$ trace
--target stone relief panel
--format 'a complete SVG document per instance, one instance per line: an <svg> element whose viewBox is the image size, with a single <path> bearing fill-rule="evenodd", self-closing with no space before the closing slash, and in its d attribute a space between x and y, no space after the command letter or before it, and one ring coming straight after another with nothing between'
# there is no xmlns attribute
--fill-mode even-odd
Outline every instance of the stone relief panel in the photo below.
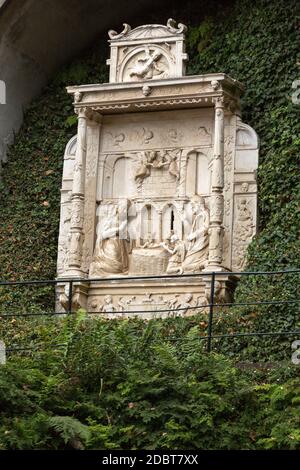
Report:
<svg viewBox="0 0 300 470"><path fill-rule="evenodd" d="M59 231L58 249L57 268L58 275L63 275L68 266L69 252L69 233L71 221L71 203L72 185L75 161L75 157L77 145L77 136L73 136L66 146L64 157L63 176L61 195L60 222Z"/></svg>
<svg viewBox="0 0 300 470"><path fill-rule="evenodd" d="M110 83L68 87L68 92L73 94L75 110L78 115L78 134L67 144L64 161L58 258L58 277L75 277L73 297L70 301L75 309L81 306L110 318L142 314L146 318L156 315L188 315L200 308L206 308L210 294L210 284L204 272L239 271L245 267L246 249L256 230L256 203L257 189L255 176L258 160L258 139L253 129L242 122L239 116L241 84L222 73L184 77L186 59L184 40L185 26L170 19L166 25L146 25L133 29L126 23L122 32L110 31ZM216 279L216 295L227 298L234 283L229 273ZM68 307L67 285L64 280L57 288L57 297L64 308ZM129 276L151 276L168 275L166 282L129 280ZM200 274L196 278L188 274ZM102 284L96 283L99 276Z"/></svg>
<svg viewBox="0 0 300 470"><path fill-rule="evenodd" d="M128 51L119 67L120 71L118 81L127 82L134 81L138 81L142 79L146 80L168 78L170 74L171 68L170 61L175 63L175 57L171 54L167 47L156 46L145 45L147 46L134 47Z"/></svg>
<svg viewBox="0 0 300 470"><path fill-rule="evenodd" d="M209 211L204 199L196 195L192 201L185 204L192 206L192 215L191 224L183 220L175 205L169 204L165 207L157 201L149 201L145 203L127 199L116 201L104 202L99 206L96 243L89 273L90 277L125 275L144 275L177 274L199 272L206 267L208 255ZM127 214L133 214L128 223Z"/></svg>
<svg viewBox="0 0 300 470"><path fill-rule="evenodd" d="M233 240L233 254L232 267L234 271L242 271L246 264L246 252L249 244L255 234L256 226L256 207L255 200L256 199L242 196L235 196L235 210L234 217Z"/></svg>
<svg viewBox="0 0 300 470"><path fill-rule="evenodd" d="M114 295L108 294L104 296L96 296L90 298L87 307L89 312L102 314L109 319L128 318L140 315L146 318L152 318L156 315L162 318L166 318L174 316L190 316L194 315L198 312L205 306L207 302L204 295L200 295L193 293L187 293L171 295L166 293L162 295L145 292L144 294L130 295Z"/></svg>
<svg viewBox="0 0 300 470"><path fill-rule="evenodd" d="M60 216L59 239L58 244L58 250L57 271L58 275L62 275L66 270L68 266L69 252L69 239L68 237L70 228L71 216L71 192L67 192L62 195L61 207Z"/></svg>
<svg viewBox="0 0 300 470"><path fill-rule="evenodd" d="M212 117L209 112L205 121L198 111L183 112L183 118L178 119L177 112L167 113L158 113L154 116L142 115L137 117L115 118L111 117L104 119L101 136L100 152L97 176L97 197L98 201L96 239L89 275L93 277L120 275L176 274L201 271L206 266L208 251L209 206L211 173L210 164L212 157ZM126 222L120 219L124 210L121 204L125 204L128 213ZM123 221L126 226L127 234L122 238L119 233L123 230ZM183 147L181 143L186 143L189 147ZM141 119L143 125L137 125Z"/></svg>
<svg viewBox="0 0 300 470"><path fill-rule="evenodd" d="M120 151L127 152L140 150L141 151L158 149L158 150L171 148L208 147L212 146L213 112L209 111L201 112L198 110L183 111L179 112L165 112L130 114L113 117L105 116L103 120L103 136L100 151L104 153Z"/></svg>
<svg viewBox="0 0 300 470"><path fill-rule="evenodd" d="M84 215L83 231L84 233L82 267L83 272L88 273L92 259L94 248L94 238L96 223L96 201L97 179L97 173L99 153L100 127L94 124L88 126L87 133L87 152L85 178L85 192Z"/></svg>
<svg viewBox="0 0 300 470"><path fill-rule="evenodd" d="M248 246L256 232L257 228L257 193L256 172L258 164L258 150L259 144L257 135L251 127L245 124L239 118L237 119L236 136L234 170L234 206L233 210L234 214L232 242L232 270L239 271L245 268L246 264L246 253Z"/></svg>

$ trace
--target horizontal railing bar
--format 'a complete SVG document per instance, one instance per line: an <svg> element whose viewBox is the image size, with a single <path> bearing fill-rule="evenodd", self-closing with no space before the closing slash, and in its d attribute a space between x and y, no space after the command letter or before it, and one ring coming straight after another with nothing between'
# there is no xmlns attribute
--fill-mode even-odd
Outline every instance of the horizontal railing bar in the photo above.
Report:
<svg viewBox="0 0 300 470"><path fill-rule="evenodd" d="M300 303L300 299L294 299L296 300L292 300L278 301L279 300L271 301L267 301L247 302L240 302L234 303L236 302L228 303L222 303L216 304L218 303L212 304L216 307L239 306L245 306L264 305L277 305L281 304L283 305L285 304Z"/></svg>
<svg viewBox="0 0 300 470"><path fill-rule="evenodd" d="M32 351L37 349L38 348L38 344L36 347L27 347L17 348L19 347L13 348L6 348L6 352L21 351ZM64 343L60 344L51 344L48 346L47 347L51 348L65 346L67 345L67 343Z"/></svg>
<svg viewBox="0 0 300 470"><path fill-rule="evenodd" d="M212 335L211 337L214 339L228 338L239 337L269 336L273 336L292 335L300 335L300 330L295 330L297 331L293 331L273 332L264 332L244 333L225 334L221 335ZM199 339L203 340L208 339L208 336L199 336Z"/></svg>
<svg viewBox="0 0 300 470"><path fill-rule="evenodd" d="M99 282L119 281L140 280L171 279L176 279L196 277L210 277L214 272L216 276L236 276L259 275L294 274L300 273L300 268L295 270L269 271L255 271L233 272L229 271L211 272L206 272L176 275L168 275L138 276L97 278L64 278L52 280L37 280L15 281L0 281L0 286L19 285L33 285L38 284L43 285L60 284L74 282L88 283Z"/></svg>
<svg viewBox="0 0 300 470"><path fill-rule="evenodd" d="M185 307L171 308L148 311L144 310L134 310L106 312L100 311L86 311L86 314L90 315L95 314L100 314L104 315L108 313L114 314L118 314L139 313L139 314L173 312L191 310L196 310L208 308L212 305L216 307L225 307L230 306L234 307L239 306L271 305L283 305L287 304L300 303L300 299L294 299L296 300L274 301L265 301L238 303L231 302L233 303L208 304L195 306ZM32 312L18 313L0 314L1 318L9 317L13 317L40 316L47 315L51 316L60 315L64 315L77 314L73 311L71 312Z"/></svg>
<svg viewBox="0 0 300 470"><path fill-rule="evenodd" d="M214 339L230 338L239 337L243 337L266 336L291 336L300 334L300 330L296 330L294 331L270 332L242 333L227 334L219 335L212 335L211 338ZM37 345L36 347L16 348L7 348L6 350L7 352L20 351L32 351L37 349ZM174 338L165 338L166 341L178 341L183 340L186 338L178 337ZM46 346L49 347L47 348L66 346L68 343L62 343L60 344ZM196 340L206 340L210 337L206 336L199 336Z"/></svg>

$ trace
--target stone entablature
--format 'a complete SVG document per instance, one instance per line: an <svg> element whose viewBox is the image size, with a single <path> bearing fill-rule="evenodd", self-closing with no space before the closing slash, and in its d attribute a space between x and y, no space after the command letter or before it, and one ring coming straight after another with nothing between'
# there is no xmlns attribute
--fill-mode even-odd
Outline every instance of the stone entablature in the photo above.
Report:
<svg viewBox="0 0 300 470"><path fill-rule="evenodd" d="M211 74L195 76L183 76L186 57L184 50L184 26L169 20L167 26L148 25L131 30L127 25L121 34L111 32L110 84L70 86L67 91L74 95L74 107L78 117L78 134L68 143L65 154L62 193L58 264L58 278L88 278L91 282L82 289L78 283L76 298L81 305L111 315L116 312L118 303L126 305L128 311L140 311L133 306L144 306L148 312L159 310L157 305L179 305L193 301L193 307L207 302L207 283L205 279L191 280L166 281L163 286L135 280L127 287L125 277L167 274L190 274L215 271L239 271L244 267L246 249L256 230L256 203L257 199L256 170L258 163L258 140L255 131L240 120L240 98L243 88L241 84L224 74ZM227 297L232 284L232 275L218 280L220 293ZM124 276L124 282L108 281L100 285L92 282L93 278L107 278Z"/></svg>

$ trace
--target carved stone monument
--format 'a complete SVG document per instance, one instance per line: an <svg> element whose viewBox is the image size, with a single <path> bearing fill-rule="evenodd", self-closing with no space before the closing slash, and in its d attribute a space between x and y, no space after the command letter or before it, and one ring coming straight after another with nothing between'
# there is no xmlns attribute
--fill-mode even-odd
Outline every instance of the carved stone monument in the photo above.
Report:
<svg viewBox="0 0 300 470"><path fill-rule="evenodd" d="M169 19L166 25L146 25L132 29L125 23L123 32L110 31L110 83L67 87L68 92L74 96L74 105L78 118L78 133L69 142L65 150L61 203L61 213L58 255L58 291L61 305L67 306L68 285L64 280L71 278L76 280L73 287L73 308L81 306L92 312L100 312L109 318L138 315L145 317L193 313L193 308L206 303L209 296L209 277L201 276L202 272L216 271L218 297L229 298L236 279L231 273L242 270L245 264L246 249L256 231L258 139L254 130L240 120L240 98L243 88L239 82L222 73L193 76L184 76L187 58L184 41L186 27ZM138 279L139 276L179 275L169 279ZM200 273L196 277L180 275ZM104 279L99 283L96 278Z"/></svg>

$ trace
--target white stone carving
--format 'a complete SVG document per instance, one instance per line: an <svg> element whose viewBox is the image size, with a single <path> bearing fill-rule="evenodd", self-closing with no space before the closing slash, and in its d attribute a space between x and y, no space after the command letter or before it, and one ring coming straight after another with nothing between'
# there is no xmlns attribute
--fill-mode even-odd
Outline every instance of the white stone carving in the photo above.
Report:
<svg viewBox="0 0 300 470"><path fill-rule="evenodd" d="M130 81L139 80L143 79L148 80L156 78L168 78L169 68L168 60L162 51L154 47L146 46L142 50L139 48L133 51L134 53L130 59L126 62L126 66L123 66L122 75L124 81Z"/></svg>
<svg viewBox="0 0 300 470"><path fill-rule="evenodd" d="M165 242L162 243L162 247L171 255L168 261L166 272L169 274L183 274L183 263L185 258L186 250L184 242L178 238L177 234L172 234L170 241L170 245Z"/></svg>
<svg viewBox="0 0 300 470"><path fill-rule="evenodd" d="M128 273L128 267L129 261L128 256L129 244L129 240L123 237L125 228L127 224L127 200L124 204L117 206L112 205L109 207L105 218L100 226L100 231L97 236L95 251L90 270L90 276L95 277L99 277L105 275L111 275L124 274Z"/></svg>
<svg viewBox="0 0 300 470"><path fill-rule="evenodd" d="M255 232L254 233L255 228L254 217L250 203L251 203L251 200L244 198L238 198L236 205L235 225L234 236L234 242L235 250L233 256L234 269L240 271L244 268L246 261L246 251L249 244Z"/></svg>
<svg viewBox="0 0 300 470"><path fill-rule="evenodd" d="M162 25L149 25L141 26L132 30L129 25L124 24L124 30L119 34L111 29L109 32L111 47L111 57L107 62L110 67L110 82L125 82L160 79L171 77L179 77L184 75L185 67L185 62L187 58L184 47L184 35L186 28L183 24L179 23L177 28L175 20L169 19L166 26Z"/></svg>
<svg viewBox="0 0 300 470"><path fill-rule="evenodd" d="M204 272L227 270L228 274L217 279L219 295L227 298L234 283L230 277L230 270L239 270L245 267L245 252L256 231L256 170L258 162L258 140L254 130L240 120L239 99L242 89L241 84L222 73L184 77L186 56L184 42L185 26L169 20L166 25L146 25L133 29L125 23L122 33L110 31L110 82L106 84L74 86L68 88L68 92L73 94L75 111L78 115L78 134L67 144L64 161L58 258L58 279L86 277L90 284L84 284L74 292L74 306L80 305L109 318L121 318L140 313L145 318L150 318L153 312L161 316L178 315L181 308L184 315L192 314L199 307L207 304L209 278L204 278ZM62 283L58 288L62 304L67 305ZM152 277L167 274L169 279L158 281ZM152 276L148 280L127 279L131 277ZM188 276L197 273L199 277Z"/></svg>
<svg viewBox="0 0 300 470"><path fill-rule="evenodd" d="M205 207L205 202L203 198L194 200L194 212L195 216L190 234L188 236L188 240L187 253L183 265L184 272L200 272L207 265L208 251L208 244L209 242L208 233L210 222L209 210Z"/></svg>

